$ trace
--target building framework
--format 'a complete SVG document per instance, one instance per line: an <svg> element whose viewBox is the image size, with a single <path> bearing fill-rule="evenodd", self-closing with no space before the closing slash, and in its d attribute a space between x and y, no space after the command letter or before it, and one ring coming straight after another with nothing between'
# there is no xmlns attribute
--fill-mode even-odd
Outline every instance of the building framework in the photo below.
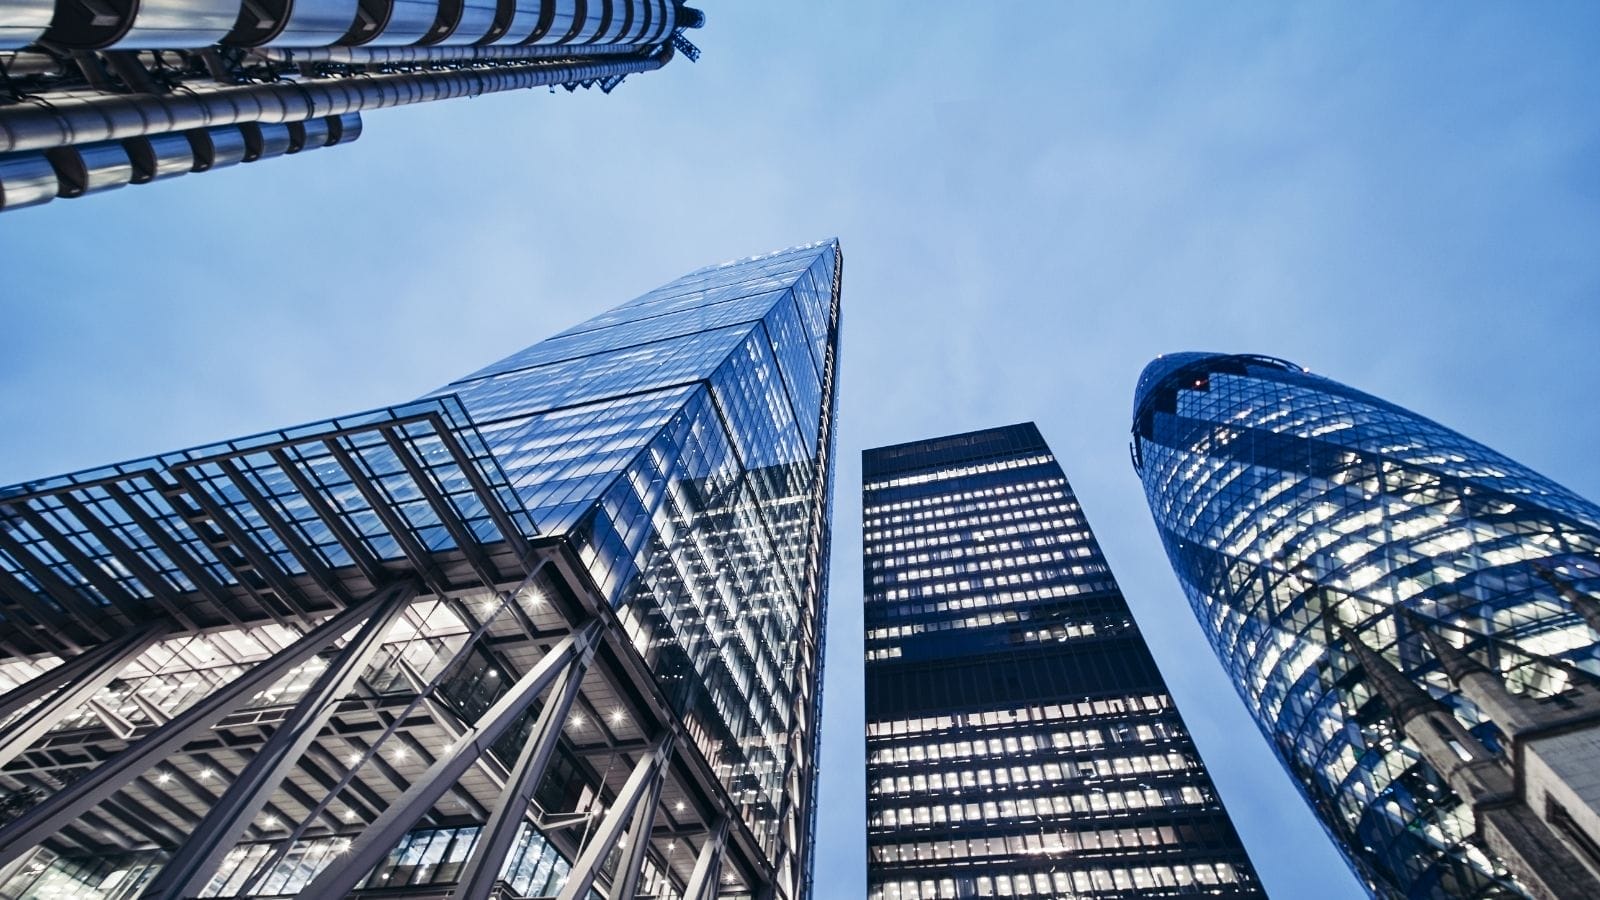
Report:
<svg viewBox="0 0 1600 900"><path fill-rule="evenodd" d="M678 52L697 59L699 50L682 35L685 28L701 27L703 14L677 0L8 0L0 12L0 211L350 142L360 134L362 111L537 86L614 89L627 75L660 68Z"/></svg>
<svg viewBox="0 0 1600 900"><path fill-rule="evenodd" d="M1134 410L1133 458L1169 556L1197 617L1250 712L1367 890L1383 898L1591 897L1600 891L1600 787L1592 775L1600 761L1596 730L1600 607L1600 508L1526 467L1434 421L1283 360L1247 354L1179 353L1155 359L1140 378Z"/></svg>
<svg viewBox="0 0 1600 900"><path fill-rule="evenodd" d="M836 242L703 269L468 377L416 403L5 489L0 495L0 722L0 894L9 897L542 897L803 898L809 884L840 269Z"/></svg>

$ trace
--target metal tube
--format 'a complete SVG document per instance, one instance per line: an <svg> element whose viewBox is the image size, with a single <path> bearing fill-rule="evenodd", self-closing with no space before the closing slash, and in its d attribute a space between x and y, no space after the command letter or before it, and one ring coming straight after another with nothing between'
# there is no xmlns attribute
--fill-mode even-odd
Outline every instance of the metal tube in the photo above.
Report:
<svg viewBox="0 0 1600 900"><path fill-rule="evenodd" d="M484 825L470 857L459 874L455 900L488 900L497 881L507 854L523 823L534 792L542 780L549 761L554 754L593 653L592 644L570 663L540 714L512 769L499 801Z"/></svg>
<svg viewBox="0 0 1600 900"><path fill-rule="evenodd" d="M405 613L418 592L418 582L407 581L379 591L378 605L356 635L341 650L186 840L140 897L173 900L198 896L210 881L227 854L315 740L383 644L386 635Z"/></svg>
<svg viewBox="0 0 1600 900"><path fill-rule="evenodd" d="M665 63L660 56L581 64L529 65L431 72L371 74L358 78L276 82L205 90L197 86L187 92L162 95L102 95L54 100L49 106L13 106L0 113L0 153L47 148L252 121L287 122L433 100L587 80L656 69Z"/></svg>
<svg viewBox="0 0 1600 900"><path fill-rule="evenodd" d="M658 773L669 761L673 752L674 734L668 731L643 753L585 848L574 863L557 900L584 900L588 895L603 865L615 847L624 830L633 819L638 806L648 789L655 784Z"/></svg>
<svg viewBox="0 0 1600 900"><path fill-rule="evenodd" d="M579 48L537 45L514 45L460 46L438 45L401 47L341 46L289 49L273 47L257 49L252 54L272 63L328 62L355 65L433 62L501 61L548 59L577 56L637 54L640 48L632 45L616 45L596 45Z"/></svg>
<svg viewBox="0 0 1600 900"><path fill-rule="evenodd" d="M593 621L560 641L474 724L454 745L363 831L337 865L329 866L304 888L301 896L333 900L346 897L383 859L400 838L462 777L521 714L548 687L598 638L601 625Z"/></svg>
<svg viewBox="0 0 1600 900"><path fill-rule="evenodd" d="M41 675L0 698L0 721L54 689L53 694L9 724L0 736L0 766L4 766L25 751L37 740L67 716L76 712L95 694L168 631L165 624L155 624L94 648Z"/></svg>
<svg viewBox="0 0 1600 900"><path fill-rule="evenodd" d="M720 873L722 853L730 823L726 817L720 817L712 828L707 840L699 852L693 869L682 896L682 900L715 900L717 880Z"/></svg>
<svg viewBox="0 0 1600 900"><path fill-rule="evenodd" d="M0 866L17 858L198 737L207 733L218 720L240 707L255 695L322 651L357 624L366 619L380 598L376 595L321 623L288 647L249 668L235 679L95 768L80 779L30 809L0 829Z"/></svg>

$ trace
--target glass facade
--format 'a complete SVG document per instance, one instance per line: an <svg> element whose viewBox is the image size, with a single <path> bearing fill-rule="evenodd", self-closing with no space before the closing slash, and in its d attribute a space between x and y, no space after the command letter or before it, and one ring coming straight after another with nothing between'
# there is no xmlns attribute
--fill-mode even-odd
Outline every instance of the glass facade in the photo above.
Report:
<svg viewBox="0 0 1600 900"><path fill-rule="evenodd" d="M1264 897L1258 879L1064 475L1032 423L874 449L864 453L865 599L869 900L989 897Z"/></svg>
<svg viewBox="0 0 1600 900"><path fill-rule="evenodd" d="M1487 447L1406 410L1283 361L1259 356L1185 353L1161 357L1147 367L1137 388L1133 432L1133 458L1166 549L1197 617L1249 709L1322 822L1373 895L1387 898L1522 897L1501 866L1468 840L1475 827L1468 809L1400 732L1355 659L1339 646L1339 628L1347 628L1454 712L1490 748L1501 746L1494 726L1456 691L1414 626L1420 621L1479 659L1488 659L1513 690L1538 698L1560 694L1581 673L1596 674L1595 635L1562 593L1600 590L1600 508Z"/></svg>
<svg viewBox="0 0 1600 900"><path fill-rule="evenodd" d="M717 821L731 822L717 896L801 898L809 887L842 259L837 241L706 267L402 406L0 489L0 714L0 723L25 723L51 706L23 696L53 671L69 672L122 635L157 624L166 630L83 689L87 703L50 713L49 727L12 750L1 735L0 865L21 827L70 796L99 760L139 751L171 724L310 639L310 626L407 577L421 590L362 665L332 731L323 731L226 856L204 896L291 896L324 874L524 678L585 602L606 613L608 647L589 668L526 824L501 864L501 881L517 896L554 896L569 877L590 830L532 827L553 816L599 816L620 792L651 735L680 734L638 884L653 897L679 898ZM68 821L0 886L6 896L120 896L150 880L270 734L272 725L295 717L335 659L326 652L305 657L229 708L214 727L221 743L163 757ZM449 885L456 880L542 707L535 702L389 851L359 890ZM541 552L569 567L529 568ZM604 856L602 882L620 864Z"/></svg>

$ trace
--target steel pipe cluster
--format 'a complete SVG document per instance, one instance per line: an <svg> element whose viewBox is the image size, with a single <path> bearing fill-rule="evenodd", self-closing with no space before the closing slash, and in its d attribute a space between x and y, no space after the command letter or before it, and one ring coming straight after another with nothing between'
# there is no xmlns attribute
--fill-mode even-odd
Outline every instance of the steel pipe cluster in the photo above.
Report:
<svg viewBox="0 0 1600 900"><path fill-rule="evenodd" d="M582 53L600 45L651 46L665 41L677 26L677 7L673 0L327 0L94 0L7 0L0 18L0 50L21 49L35 43L59 48L84 50L194 49L212 46L309 48L342 45L407 46L417 44L535 44L566 47ZM698 23L698 12L688 18Z"/></svg>
<svg viewBox="0 0 1600 900"><path fill-rule="evenodd" d="M0 0L0 136L0 211L215 167L214 158L235 162L339 142L349 126L331 126L367 109L544 85L614 87L625 75L660 68L683 42L676 29L701 26L703 15L678 0ZM235 146L243 139L261 148L252 157L216 151L213 145Z"/></svg>
<svg viewBox="0 0 1600 900"><path fill-rule="evenodd" d="M354 141L361 133L362 125L359 113L351 112L288 122L245 122L147 135L139 134L0 155L0 211L38 205L59 197L73 198L126 186Z"/></svg>

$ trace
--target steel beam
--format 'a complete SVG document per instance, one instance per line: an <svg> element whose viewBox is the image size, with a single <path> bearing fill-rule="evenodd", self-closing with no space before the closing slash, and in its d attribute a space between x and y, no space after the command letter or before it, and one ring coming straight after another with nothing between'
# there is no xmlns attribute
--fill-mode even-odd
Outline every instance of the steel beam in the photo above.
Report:
<svg viewBox="0 0 1600 900"><path fill-rule="evenodd" d="M479 718L447 754L443 755L364 831L337 865L328 867L303 890L303 896L314 898L344 898L356 887L414 825L489 749L540 695L598 638L600 625L592 621L558 643Z"/></svg>
<svg viewBox="0 0 1600 900"><path fill-rule="evenodd" d="M633 820L640 803L656 784L660 771L667 766L672 756L675 734L669 731L661 736L648 751L642 754L582 852L574 863L557 900L584 900L588 895L603 866L616 846L624 831Z"/></svg>
<svg viewBox="0 0 1600 900"><path fill-rule="evenodd" d="M498 803L488 817L470 856L458 878L459 889L452 895L457 900L488 900L499 878L505 859L526 817L533 794L542 781L549 761L556 750L593 653L592 645L587 647L569 664L540 714L510 773Z"/></svg>
<svg viewBox="0 0 1600 900"><path fill-rule="evenodd" d="M120 640L99 645L67 659L59 665L0 696L0 724L28 705L47 696L67 683L86 676L103 666L107 658L121 651L117 650L134 636L129 636Z"/></svg>
<svg viewBox="0 0 1600 900"><path fill-rule="evenodd" d="M37 740L68 716L77 712L100 690L163 635L168 627L161 623L148 626L88 651L47 672L0 699L0 712L14 713L28 702L38 699L51 685L60 687L52 694L9 724L0 735L0 768L26 751Z"/></svg>
<svg viewBox="0 0 1600 900"><path fill-rule="evenodd" d="M635 900L643 870L643 866L651 845L660 797L667 776L667 766L663 765L658 771L647 794L635 811L628 833L629 844L612 878L613 888L610 894L612 900Z"/></svg>
<svg viewBox="0 0 1600 900"><path fill-rule="evenodd" d="M726 817L720 817L712 827L706 843L701 847L681 900L715 900L722 861L723 850L728 833L729 821Z"/></svg>
<svg viewBox="0 0 1600 900"><path fill-rule="evenodd" d="M416 581L405 581L380 592L376 607L355 636L346 644L222 796L140 896L170 900L197 896L208 884L228 852L241 837L333 715L341 699L351 691L383 643L389 631L399 621L419 591Z"/></svg>
<svg viewBox="0 0 1600 900"><path fill-rule="evenodd" d="M294 669L317 655L357 624L366 620L382 599L381 592L321 623L285 649L245 670L241 675L53 795L0 829L0 865L4 865L46 840L51 835L199 737L209 733L214 724Z"/></svg>

